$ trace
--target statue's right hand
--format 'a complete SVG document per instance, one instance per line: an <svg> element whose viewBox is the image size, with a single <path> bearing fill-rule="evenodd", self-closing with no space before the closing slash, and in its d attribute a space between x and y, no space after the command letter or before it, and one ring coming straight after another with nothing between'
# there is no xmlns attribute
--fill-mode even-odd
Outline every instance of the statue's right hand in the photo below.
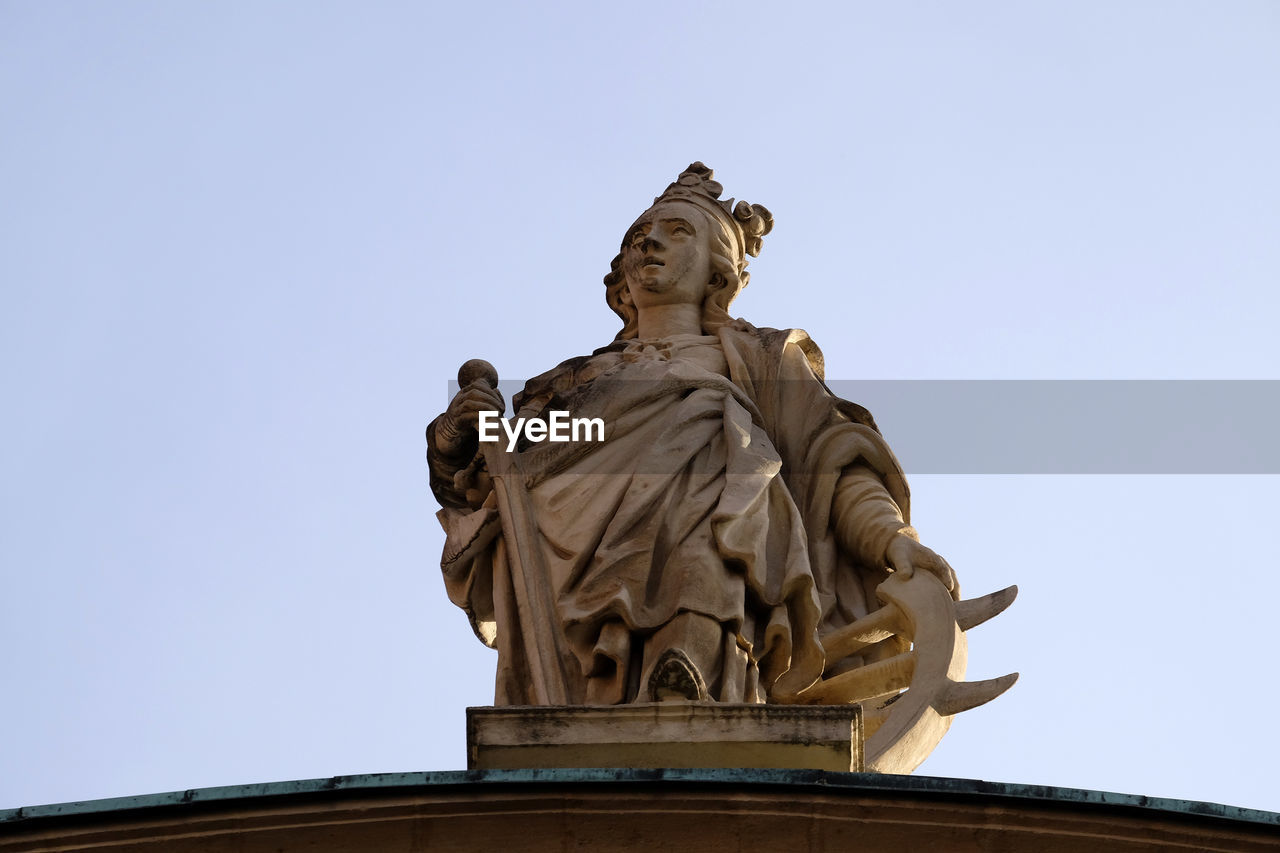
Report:
<svg viewBox="0 0 1280 853"><path fill-rule="evenodd" d="M476 379L457 393L436 425L435 434L438 451L447 456L457 456L473 446L477 439L479 428L479 419L481 411L494 411L501 415L505 410L505 403L501 393L484 379Z"/></svg>

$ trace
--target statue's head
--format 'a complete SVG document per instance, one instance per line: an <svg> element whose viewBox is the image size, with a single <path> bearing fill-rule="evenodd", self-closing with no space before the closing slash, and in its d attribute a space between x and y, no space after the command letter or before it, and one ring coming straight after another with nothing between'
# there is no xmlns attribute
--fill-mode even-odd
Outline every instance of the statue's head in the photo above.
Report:
<svg viewBox="0 0 1280 853"><path fill-rule="evenodd" d="M710 333L729 321L728 306L748 281L746 255L758 256L764 236L772 229L773 217L764 206L719 199L723 187L712 179L713 171L696 161L687 168L626 231L620 251L604 279L608 304L624 321L618 340L636 337L638 324L637 294L644 304L666 301L699 299L702 304L703 331Z"/></svg>

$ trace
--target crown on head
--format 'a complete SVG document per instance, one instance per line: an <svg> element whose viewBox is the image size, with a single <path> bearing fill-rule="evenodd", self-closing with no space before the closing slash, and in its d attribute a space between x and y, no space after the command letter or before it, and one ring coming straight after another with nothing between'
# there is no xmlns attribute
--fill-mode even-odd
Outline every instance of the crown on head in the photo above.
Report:
<svg viewBox="0 0 1280 853"><path fill-rule="evenodd" d="M713 179L714 171L699 161L690 164L666 190L654 200L654 204L664 201L677 199L689 201L718 216L738 238L741 251L753 257L758 256L762 246L762 238L770 232L773 226L773 217L769 210L762 205L750 204L745 201L721 200L722 185Z"/></svg>

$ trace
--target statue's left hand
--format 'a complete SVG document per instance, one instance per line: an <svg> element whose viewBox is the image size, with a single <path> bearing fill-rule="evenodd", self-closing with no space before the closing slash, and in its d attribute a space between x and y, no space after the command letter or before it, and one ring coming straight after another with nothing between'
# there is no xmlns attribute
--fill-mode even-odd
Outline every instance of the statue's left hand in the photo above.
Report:
<svg viewBox="0 0 1280 853"><path fill-rule="evenodd" d="M885 558L890 567L904 579L909 579L916 569L922 569L936 576L949 591L955 600L959 600L960 593L959 586L955 573L946 560L929 548L921 544L908 536L900 534L894 538L886 550Z"/></svg>

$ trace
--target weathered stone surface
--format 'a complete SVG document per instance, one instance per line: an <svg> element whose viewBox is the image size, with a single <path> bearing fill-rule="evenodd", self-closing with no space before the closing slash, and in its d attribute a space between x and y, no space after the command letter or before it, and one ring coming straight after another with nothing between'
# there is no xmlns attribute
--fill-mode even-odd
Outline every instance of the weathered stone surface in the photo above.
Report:
<svg viewBox="0 0 1280 853"><path fill-rule="evenodd" d="M829 706L793 706L704 703L652 703L604 707L531 707L469 708L467 712L468 769L580 768L585 767L668 768L778 768L862 771L861 707L857 705Z"/></svg>
<svg viewBox="0 0 1280 853"><path fill-rule="evenodd" d="M512 402L524 440L482 441L484 425L505 408L492 365L473 359L459 373L460 391L427 431L431 481L447 536L442 566L449 597L466 611L479 638L499 652L494 705L604 706L653 701L864 705L868 769L902 773L914 769L944 734L952 715L994 698L1017 676L966 685L964 630L1007 607L1014 590L964 603L948 561L921 544L909 522L909 493L901 468L868 411L828 391L821 352L803 331L762 328L730 317L728 306L748 281L747 256L757 255L774 219L763 206L723 199L710 169L695 162L628 228L605 282L605 298L624 324L611 344L536 376ZM543 442L559 414L601 423L601 437Z"/></svg>

